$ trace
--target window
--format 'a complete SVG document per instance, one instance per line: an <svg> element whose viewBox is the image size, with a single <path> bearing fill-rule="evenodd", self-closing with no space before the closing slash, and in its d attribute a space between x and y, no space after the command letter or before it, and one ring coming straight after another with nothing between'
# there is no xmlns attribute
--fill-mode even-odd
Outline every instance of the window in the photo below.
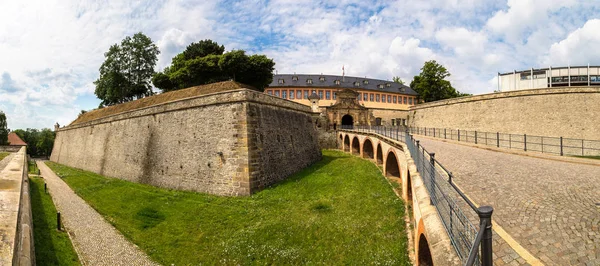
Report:
<svg viewBox="0 0 600 266"><path fill-rule="evenodd" d="M307 84L313 84L312 81L312 79L307 79Z"/></svg>
<svg viewBox="0 0 600 266"><path fill-rule="evenodd" d="M319 81L324 82L325 81L325 77L321 77L320 76Z"/></svg>
<svg viewBox="0 0 600 266"><path fill-rule="evenodd" d="M529 72L522 72L524 73L520 73L520 79L522 80L526 80L531 79L531 76Z"/></svg>
<svg viewBox="0 0 600 266"><path fill-rule="evenodd" d="M278 84L284 84L284 79L279 79L278 82Z"/></svg>
<svg viewBox="0 0 600 266"><path fill-rule="evenodd" d="M366 85L368 85L369 81L368 83L368 80L364 80L363 83Z"/></svg>
<svg viewBox="0 0 600 266"><path fill-rule="evenodd" d="M280 91L279 90L275 90L275 96L278 97L280 96Z"/></svg>
<svg viewBox="0 0 600 266"><path fill-rule="evenodd" d="M334 82L336 85L340 85L340 80L335 80Z"/></svg>
<svg viewBox="0 0 600 266"><path fill-rule="evenodd" d="M412 98L408 98L409 104L410 105L414 104L413 103L413 98L411 97Z"/></svg>
<svg viewBox="0 0 600 266"><path fill-rule="evenodd" d="M297 81L298 80L298 76L293 76L292 79L293 81Z"/></svg>
<svg viewBox="0 0 600 266"><path fill-rule="evenodd" d="M273 91L272 90L268 90L267 93L269 95L273 95Z"/></svg>
<svg viewBox="0 0 600 266"><path fill-rule="evenodd" d="M368 93L363 93L363 101L367 101L368 99Z"/></svg>
<svg viewBox="0 0 600 266"><path fill-rule="evenodd" d="M600 79L598 79L598 76L590 76L590 80L591 82L595 82L600 81Z"/></svg>
<svg viewBox="0 0 600 266"><path fill-rule="evenodd" d="M380 102L380 94L376 94L376 102Z"/></svg>
<svg viewBox="0 0 600 266"><path fill-rule="evenodd" d="M403 97L403 103L406 104L407 104L407 97Z"/></svg>
<svg viewBox="0 0 600 266"><path fill-rule="evenodd" d="M562 82L562 77L552 77L552 82L554 83L558 82Z"/></svg>
<svg viewBox="0 0 600 266"><path fill-rule="evenodd" d="M295 98L294 95L295 97L294 90L290 90L289 93L289 99L292 100Z"/></svg>
<svg viewBox="0 0 600 266"><path fill-rule="evenodd" d="M309 91L308 90L304 90L304 99L308 99L309 95Z"/></svg>
<svg viewBox="0 0 600 266"><path fill-rule="evenodd" d="M386 83L385 86L387 87L391 87L391 84L390 83Z"/></svg>
<svg viewBox="0 0 600 266"><path fill-rule="evenodd" d="M358 93L357 98L358 101L362 100L361 99L361 93Z"/></svg>
<svg viewBox="0 0 600 266"><path fill-rule="evenodd" d="M296 93L296 99L302 99L302 91L301 90L297 90Z"/></svg>
<svg viewBox="0 0 600 266"><path fill-rule="evenodd" d="M396 120L397 119L391 119L391 122L392 126L396 126L396 122L395 124Z"/></svg>
<svg viewBox="0 0 600 266"><path fill-rule="evenodd" d="M372 92L370 95L370 101L373 102L374 100L374 95Z"/></svg>
<svg viewBox="0 0 600 266"><path fill-rule="evenodd" d="M281 94L283 99L287 99L287 90L282 90Z"/></svg>
<svg viewBox="0 0 600 266"><path fill-rule="evenodd" d="M326 99L329 100L331 99L331 91L327 90L329 91L326 91Z"/></svg>
<svg viewBox="0 0 600 266"><path fill-rule="evenodd" d="M378 85L379 90L380 89L383 89L385 87L383 86L385 85L382 84Z"/></svg>
<svg viewBox="0 0 600 266"><path fill-rule="evenodd" d="M334 90L333 94L333 98L335 101L336 97L336 93Z"/></svg>
<svg viewBox="0 0 600 266"><path fill-rule="evenodd" d="M393 96L393 102L394 104L397 103L397 96Z"/></svg>
<svg viewBox="0 0 600 266"><path fill-rule="evenodd" d="M322 99L323 99L323 90L319 90L318 93L319 98Z"/></svg>
<svg viewBox="0 0 600 266"><path fill-rule="evenodd" d="M356 81L355 83L354 81L354 85L357 87L360 86L360 82Z"/></svg>
<svg viewBox="0 0 600 266"><path fill-rule="evenodd" d="M389 94L387 97L387 102L389 103L393 102L391 101L391 97Z"/></svg>

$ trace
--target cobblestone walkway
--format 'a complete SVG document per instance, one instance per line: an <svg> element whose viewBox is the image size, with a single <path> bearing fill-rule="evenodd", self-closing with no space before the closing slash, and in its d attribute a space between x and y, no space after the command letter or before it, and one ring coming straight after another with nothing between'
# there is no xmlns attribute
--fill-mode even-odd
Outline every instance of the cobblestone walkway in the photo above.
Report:
<svg viewBox="0 0 600 266"><path fill-rule="evenodd" d="M585 165L509 154L421 138L421 144L430 152L435 152L438 161L455 174L455 181L478 205L490 205L494 207L493 220L524 248L546 265L600 265L600 205L600 170L600 166ZM497 239L498 235L494 233L495 243L494 249L495 265L508 265L522 264L523 260L503 241Z"/></svg>
<svg viewBox="0 0 600 266"><path fill-rule="evenodd" d="M124 238L116 229L103 219L103 217L90 207L87 203L74 193L72 189L57 176L42 161L37 161L38 166L47 184L57 209L61 212L61 216L65 227L71 236L73 243L81 261L86 265L158 265L153 262L137 247Z"/></svg>

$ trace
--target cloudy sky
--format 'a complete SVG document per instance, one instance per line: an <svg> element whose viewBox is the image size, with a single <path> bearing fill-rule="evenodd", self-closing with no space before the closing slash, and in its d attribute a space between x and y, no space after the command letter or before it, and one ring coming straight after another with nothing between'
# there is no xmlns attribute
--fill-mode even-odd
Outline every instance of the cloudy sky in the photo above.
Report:
<svg viewBox="0 0 600 266"><path fill-rule="evenodd" d="M262 53L275 60L278 73L311 73L340 74L343 64L347 75L386 79L398 76L409 82L426 60L435 59L449 69L453 85L461 91L477 94L491 92L495 89L497 72L552 66L600 64L600 0L467 0L391 1L347 0L325 1L312 0L232 1L192 0L115 1L111 0L26 0L22 1L0 1L0 109L8 115L8 124L10 129L52 127L53 123L68 124L80 111L96 108L100 101L95 98L93 81L98 78L98 70L110 45L118 42L125 37L140 31L151 37L161 50L157 71L169 65L172 57L183 50L189 43L204 39L211 39L225 45L226 50L243 49L251 53Z"/></svg>

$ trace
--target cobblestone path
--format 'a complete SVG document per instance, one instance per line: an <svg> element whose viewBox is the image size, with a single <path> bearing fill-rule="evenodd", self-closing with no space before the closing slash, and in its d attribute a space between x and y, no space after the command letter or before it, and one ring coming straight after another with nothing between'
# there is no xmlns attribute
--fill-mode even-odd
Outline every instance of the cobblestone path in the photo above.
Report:
<svg viewBox="0 0 600 266"><path fill-rule="evenodd" d="M75 194L69 186L57 176L42 161L37 161L38 166L48 186L51 195L58 210L60 211L64 226L71 236L73 243L81 261L86 265L158 265L153 262L137 247L124 238L116 229L103 219L103 217L88 205L85 201Z"/></svg>
<svg viewBox="0 0 600 266"><path fill-rule="evenodd" d="M416 136L428 151L436 153L436 159L455 175L455 181L478 205L490 205L494 207L493 220L524 248L546 265L600 265L600 166L595 166L515 155L438 141ZM503 241L498 239L498 235L494 234L494 249L495 265L511 265L522 264L523 260Z"/></svg>

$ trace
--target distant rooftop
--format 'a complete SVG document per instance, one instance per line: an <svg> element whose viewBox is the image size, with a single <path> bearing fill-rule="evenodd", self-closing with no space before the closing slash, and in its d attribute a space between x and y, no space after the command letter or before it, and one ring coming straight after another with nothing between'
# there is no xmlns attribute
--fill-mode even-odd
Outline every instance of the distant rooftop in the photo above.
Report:
<svg viewBox="0 0 600 266"><path fill-rule="evenodd" d="M269 86L270 87L303 87L326 88L357 88L375 91L397 93L411 95L419 95L413 89L407 86L391 81L382 80L363 77L340 76L334 75L306 74L277 74L273 76L273 80Z"/></svg>
<svg viewBox="0 0 600 266"><path fill-rule="evenodd" d="M81 115L69 125L73 125L83 123L121 113L169 102L196 96L225 91L241 89L254 89L250 86L232 81L224 81L226 82L221 82L198 86L163 93L128 102L90 111Z"/></svg>
<svg viewBox="0 0 600 266"><path fill-rule="evenodd" d="M12 132L8 134L8 141L10 146L27 146L27 143L22 140L15 132Z"/></svg>

